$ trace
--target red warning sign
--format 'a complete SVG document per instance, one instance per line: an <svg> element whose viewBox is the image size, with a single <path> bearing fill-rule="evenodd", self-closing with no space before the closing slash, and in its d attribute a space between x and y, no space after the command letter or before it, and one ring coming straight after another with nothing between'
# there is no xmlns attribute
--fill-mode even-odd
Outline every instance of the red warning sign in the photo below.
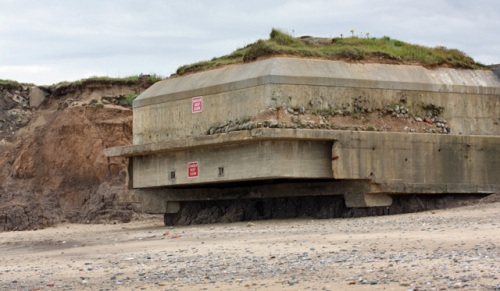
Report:
<svg viewBox="0 0 500 291"><path fill-rule="evenodd" d="M197 113L202 112L203 108L203 100L202 96L197 96L199 97L193 97L192 100L192 113Z"/></svg>
<svg viewBox="0 0 500 291"><path fill-rule="evenodd" d="M199 166L198 162L192 162L188 163L188 178L194 178L198 177L199 173Z"/></svg>

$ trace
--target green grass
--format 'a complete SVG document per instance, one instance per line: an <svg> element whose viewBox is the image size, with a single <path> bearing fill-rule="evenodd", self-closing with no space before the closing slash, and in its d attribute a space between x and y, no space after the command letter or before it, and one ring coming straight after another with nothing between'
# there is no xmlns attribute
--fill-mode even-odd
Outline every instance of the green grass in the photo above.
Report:
<svg viewBox="0 0 500 291"><path fill-rule="evenodd" d="M180 75L212 69L226 65L253 61L262 57L278 56L282 55L333 60L360 61L400 64L417 64L429 67L446 67L472 69L480 69L486 66L476 62L464 53L455 49L448 49L444 47L436 47L432 48L408 43L385 36L380 38L364 38L355 36L344 38L323 39L319 42L310 37L298 38L293 37L277 29L273 29L270 34L270 38L266 40L259 40L235 51L228 55L214 58L208 61L199 62L178 68L176 73Z"/></svg>
<svg viewBox="0 0 500 291"><path fill-rule="evenodd" d="M104 76L95 76L71 82L63 81L65 82L60 82L54 85L57 88L63 87L71 85L81 85L85 83L97 82L116 83L138 83L142 81L145 76L147 76L146 82L153 84L163 79L163 77L155 74L150 75L137 75L120 78Z"/></svg>
<svg viewBox="0 0 500 291"><path fill-rule="evenodd" d="M125 99L123 99L123 104L121 105L125 105L132 106L133 102L140 94L140 92L132 92L134 93L129 93Z"/></svg>
<svg viewBox="0 0 500 291"><path fill-rule="evenodd" d="M5 86L7 86L17 88L21 88L23 86L34 86L34 84L30 83L20 83L16 81L10 80L0 79L0 85Z"/></svg>

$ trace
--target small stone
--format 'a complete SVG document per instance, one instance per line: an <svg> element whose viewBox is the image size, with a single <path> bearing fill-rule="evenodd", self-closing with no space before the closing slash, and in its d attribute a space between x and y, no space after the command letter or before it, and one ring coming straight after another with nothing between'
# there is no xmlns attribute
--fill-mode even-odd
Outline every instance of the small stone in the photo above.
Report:
<svg viewBox="0 0 500 291"><path fill-rule="evenodd" d="M272 128L277 128L279 124L278 121L274 120L270 120L272 121L268 121L269 127Z"/></svg>
<svg viewBox="0 0 500 291"><path fill-rule="evenodd" d="M401 281L400 280L399 285L403 287L407 287L411 285L410 284L408 281Z"/></svg>
<svg viewBox="0 0 500 291"><path fill-rule="evenodd" d="M456 282L458 283L453 284L452 288L454 289L458 289L462 288L462 284L460 282Z"/></svg>

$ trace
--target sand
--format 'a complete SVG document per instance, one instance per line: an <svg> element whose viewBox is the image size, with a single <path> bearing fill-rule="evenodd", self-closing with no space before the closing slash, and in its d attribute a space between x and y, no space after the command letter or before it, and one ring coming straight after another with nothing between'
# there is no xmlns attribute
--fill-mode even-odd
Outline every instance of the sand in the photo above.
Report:
<svg viewBox="0 0 500 291"><path fill-rule="evenodd" d="M62 224L55 227L34 231L2 232L0 238L0 290L50 290L54 289L75 290L191 290L444 290L449 289L482 290L500 290L500 202L458 208L399 215L358 218L313 220L309 219L276 220L176 227L170 228L163 226L161 216L144 216L126 224Z"/></svg>

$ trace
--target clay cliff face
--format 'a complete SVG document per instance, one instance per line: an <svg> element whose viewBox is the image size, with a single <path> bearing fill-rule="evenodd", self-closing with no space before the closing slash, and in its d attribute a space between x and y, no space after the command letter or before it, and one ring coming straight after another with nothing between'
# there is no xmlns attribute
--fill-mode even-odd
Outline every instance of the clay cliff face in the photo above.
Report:
<svg viewBox="0 0 500 291"><path fill-rule="evenodd" d="M33 108L28 104L19 103L12 99L13 94L5 94L14 90L0 90L4 105L8 103L9 110L2 109L3 116L8 116L8 111L17 110L19 115L25 116L22 123L16 124L14 119L3 119L3 126L10 129L0 136L0 230L19 230L43 228L65 221L80 223L95 223L114 220L127 221L131 219L132 212L129 205L120 205L115 198L116 192L124 187L126 172L126 160L122 158L108 158L103 155L104 148L131 144L132 134L132 110L117 105L128 94L136 94L146 89L151 83L144 81L135 83L115 84L97 82L55 90L44 88L47 92L44 100L39 108ZM108 104L101 103L103 96Z"/></svg>

